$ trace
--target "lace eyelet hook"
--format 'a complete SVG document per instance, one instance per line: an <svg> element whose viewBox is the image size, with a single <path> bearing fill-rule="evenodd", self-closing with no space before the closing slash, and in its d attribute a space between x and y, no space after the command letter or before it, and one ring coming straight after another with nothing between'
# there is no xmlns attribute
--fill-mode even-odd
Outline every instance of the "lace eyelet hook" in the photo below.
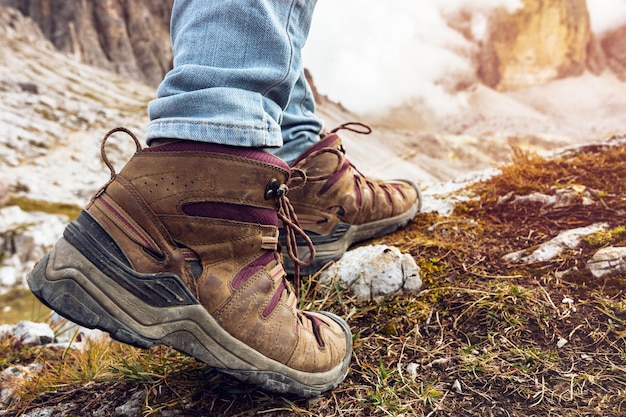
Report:
<svg viewBox="0 0 626 417"><path fill-rule="evenodd" d="M265 200L275 199L279 199L287 194L288 188L286 184L282 184L275 178L271 178L268 182L265 189L264 196Z"/></svg>

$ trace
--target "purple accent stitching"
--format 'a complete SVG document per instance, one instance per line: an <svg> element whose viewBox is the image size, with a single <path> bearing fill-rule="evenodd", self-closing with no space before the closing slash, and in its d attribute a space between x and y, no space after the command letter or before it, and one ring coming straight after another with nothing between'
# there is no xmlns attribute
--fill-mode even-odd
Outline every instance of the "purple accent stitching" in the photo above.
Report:
<svg viewBox="0 0 626 417"><path fill-rule="evenodd" d="M141 241L144 246L148 249L154 252L160 253L159 249L155 249L149 241L145 239L142 233L135 228L130 222L128 222L126 218L104 199L100 199L100 202L120 221L127 227L129 231L133 233L137 239Z"/></svg>
<svg viewBox="0 0 626 417"><path fill-rule="evenodd" d="M229 220L274 226L278 226L278 218L275 210L258 208L233 204L212 202L200 202L185 204L182 209L184 214L191 216L203 217Z"/></svg>
<svg viewBox="0 0 626 417"><path fill-rule="evenodd" d="M272 313L278 304L282 296L283 291L287 288L286 287L284 281L285 280L281 280L279 285L275 293L270 301L270 302L264 310L262 314L263 317L266 318Z"/></svg>
<svg viewBox="0 0 626 417"><path fill-rule="evenodd" d="M368 181L367 184L369 189L370 189L372 197L372 201L371 206L372 209L376 208L376 190L374 184Z"/></svg>
<svg viewBox="0 0 626 417"><path fill-rule="evenodd" d="M405 193L403 192L401 184L397 184L393 183L390 185L400 194L403 199L407 198L406 197Z"/></svg>
<svg viewBox="0 0 626 417"><path fill-rule="evenodd" d="M342 167L333 174L318 192L318 195L322 195L326 192L339 180L346 170L350 167L350 163L348 160L344 160Z"/></svg>
<svg viewBox="0 0 626 417"><path fill-rule="evenodd" d="M354 186L358 206L361 207L362 201L362 195L360 183L357 176L353 176Z"/></svg>
<svg viewBox="0 0 626 417"><path fill-rule="evenodd" d="M272 251L268 251L262 255L258 258L246 266L233 278L232 285L234 289L238 289L251 277L266 266L269 263L274 260L274 255Z"/></svg>
<svg viewBox="0 0 626 417"><path fill-rule="evenodd" d="M322 320L317 317L316 316L304 313L307 319L308 319L312 322L313 332L320 347L325 347L325 343L323 339L322 338L320 331L320 326L323 325L327 325Z"/></svg>
<svg viewBox="0 0 626 417"><path fill-rule="evenodd" d="M306 158L307 156L316 151L326 147L329 147L329 143L338 139L338 134L332 134L327 136L312 146L304 153L299 156L299 157L292 165L296 165L300 161Z"/></svg>

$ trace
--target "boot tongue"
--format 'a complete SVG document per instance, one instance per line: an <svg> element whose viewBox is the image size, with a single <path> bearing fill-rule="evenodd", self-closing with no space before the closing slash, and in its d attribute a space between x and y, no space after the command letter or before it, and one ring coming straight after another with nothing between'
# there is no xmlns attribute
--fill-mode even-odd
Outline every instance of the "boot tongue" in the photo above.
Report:
<svg viewBox="0 0 626 417"><path fill-rule="evenodd" d="M296 166L300 162L314 152L315 152L324 148L331 148L342 149L342 145L341 140L336 133L330 133L332 134L327 134L321 138L321 140L313 145L301 154L295 161L291 166Z"/></svg>

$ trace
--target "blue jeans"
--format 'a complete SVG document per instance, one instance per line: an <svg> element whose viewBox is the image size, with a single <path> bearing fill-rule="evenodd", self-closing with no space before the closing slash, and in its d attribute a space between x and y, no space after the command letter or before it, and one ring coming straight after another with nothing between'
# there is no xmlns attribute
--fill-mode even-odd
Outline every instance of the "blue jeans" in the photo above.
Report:
<svg viewBox="0 0 626 417"><path fill-rule="evenodd" d="M157 98L149 103L148 109L150 120L147 131L147 140L158 138L173 138L249 147L277 148L272 151L287 162L293 161L299 153L318 140L323 124L314 114L315 104L311 90L303 74L301 51L307 38L316 0L176 0L172 11L171 32L174 57L173 68L164 78L157 91Z"/></svg>

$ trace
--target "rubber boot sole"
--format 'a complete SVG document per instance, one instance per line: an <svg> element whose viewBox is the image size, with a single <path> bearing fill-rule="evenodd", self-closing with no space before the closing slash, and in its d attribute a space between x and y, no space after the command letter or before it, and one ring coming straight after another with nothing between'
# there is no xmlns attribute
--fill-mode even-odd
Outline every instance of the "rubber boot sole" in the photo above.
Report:
<svg viewBox="0 0 626 417"><path fill-rule="evenodd" d="M134 282L139 287L155 280L155 275L124 276L124 285L120 285L119 277L111 276L110 271L124 271L124 266L112 258L102 257L96 263L109 263L105 273L63 237L48 255L39 262L27 278L30 289L45 305L72 321L87 328L96 328L107 332L116 340L141 348L146 348L158 344L170 346L240 380L256 384L268 391L293 394L303 397L315 397L338 386L346 376L351 356L351 334L346 322L331 313L324 313L339 324L346 333L346 355L341 363L327 372L311 373L296 370L263 355L229 334L213 318L194 298L185 301L185 297L174 297L174 306L162 301L156 305L137 295L137 289L130 286ZM163 282L169 282L169 288L163 290L169 299L172 292L171 281L175 276L165 274Z"/></svg>

